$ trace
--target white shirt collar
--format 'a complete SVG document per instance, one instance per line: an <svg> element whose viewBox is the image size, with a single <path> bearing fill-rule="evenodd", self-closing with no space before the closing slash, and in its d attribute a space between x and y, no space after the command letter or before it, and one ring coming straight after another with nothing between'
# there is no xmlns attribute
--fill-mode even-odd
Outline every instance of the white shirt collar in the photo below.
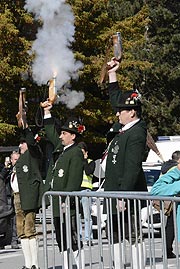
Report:
<svg viewBox="0 0 180 269"><path fill-rule="evenodd" d="M65 146L64 147L63 151L64 151L68 148L74 144L73 142L72 144Z"/></svg>
<svg viewBox="0 0 180 269"><path fill-rule="evenodd" d="M135 120L126 124L126 125L122 127L122 131L125 131L129 129L139 121L140 121L140 119L136 119L138 120Z"/></svg>

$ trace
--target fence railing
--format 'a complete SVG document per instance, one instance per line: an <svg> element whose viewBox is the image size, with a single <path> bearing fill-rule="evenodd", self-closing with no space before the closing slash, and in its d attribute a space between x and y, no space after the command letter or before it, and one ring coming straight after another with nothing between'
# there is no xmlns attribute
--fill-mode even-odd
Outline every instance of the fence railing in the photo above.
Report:
<svg viewBox="0 0 180 269"><path fill-rule="evenodd" d="M173 268L180 268L179 257L179 245L177 231L177 219L176 217L177 205L180 201L180 197L152 196L146 192L139 193L133 192L59 192L50 191L44 194L42 201L43 236L44 246L44 269L51 268L101 268L115 268L113 269L126 268L140 269L147 268L169 268L169 264L172 264ZM84 223L80 205L82 197L87 197L90 206L92 202L92 211L91 215L93 222L93 235L94 233L93 245L87 246L84 241ZM171 215L173 221L171 229L174 230L173 252L176 254L176 258L169 260L167 256L167 222L169 217L165 216L164 205L164 201L172 201L173 209ZM56 237L54 229L54 199L58 199L60 205L64 205L59 207L59 227L61 238L61 246L57 247ZM72 216L75 216L75 224L77 244L77 248L74 252L72 249L73 244L72 221ZM153 200L159 200L161 209L159 213L153 206ZM47 210L46 204L47 197L50 204ZM90 228L90 217L89 217L88 222Z"/></svg>

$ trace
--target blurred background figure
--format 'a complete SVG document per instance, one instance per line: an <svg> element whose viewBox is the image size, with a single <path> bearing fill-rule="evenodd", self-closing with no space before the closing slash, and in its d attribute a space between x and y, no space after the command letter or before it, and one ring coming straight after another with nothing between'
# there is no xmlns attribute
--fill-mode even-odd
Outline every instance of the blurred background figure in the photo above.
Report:
<svg viewBox="0 0 180 269"><path fill-rule="evenodd" d="M8 208L12 208L12 213L10 218L8 219L7 220L7 230L6 237L4 241L4 244L1 245L1 249L5 248L5 245L7 245L11 244L11 248L14 249L19 249L17 232L16 225L16 219L14 207L13 202L13 194L11 186L11 175L13 171L13 168L20 155L19 156L19 152L15 151L13 151L10 157L6 157L5 160L4 166L0 173L0 177L4 182L5 186L5 190L8 207Z"/></svg>
<svg viewBox="0 0 180 269"><path fill-rule="evenodd" d="M10 218L12 213L12 209L8 207L8 203L7 200L5 184L1 177L0 178L0 249L4 249L6 244L7 235L8 231L8 223L10 223Z"/></svg>
<svg viewBox="0 0 180 269"><path fill-rule="evenodd" d="M81 142L78 144L82 151L84 156L84 163L83 180L81 185L81 189L85 194L93 189L93 175L95 168L95 163L92 159L88 158L88 148L85 142ZM92 201L91 197L87 197L85 196L81 198L81 200L83 211L85 226L85 240L88 246L91 244L91 247L93 244L92 239L93 241L92 224L92 219L91 215L92 207Z"/></svg>

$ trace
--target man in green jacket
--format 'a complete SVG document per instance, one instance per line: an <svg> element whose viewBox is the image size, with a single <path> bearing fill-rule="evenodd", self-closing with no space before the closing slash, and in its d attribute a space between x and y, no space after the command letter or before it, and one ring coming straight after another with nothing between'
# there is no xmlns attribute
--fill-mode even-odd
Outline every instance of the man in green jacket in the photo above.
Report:
<svg viewBox="0 0 180 269"><path fill-rule="evenodd" d="M36 215L41 205L42 196L43 192L43 183L40 171L40 165L42 156L40 148L36 142L33 135L32 131L29 129L27 123L21 138L19 146L20 155L15 164L13 168L10 181L13 192L14 200L14 204L16 216L16 224L18 237L21 239L21 244L25 260L25 266L21 269L39 269L38 260L37 235L35 227L35 221ZM11 154L17 154L16 152Z"/></svg>
<svg viewBox="0 0 180 269"><path fill-rule="evenodd" d="M145 123L141 119L141 104L140 95L137 91L131 90L122 92L118 85L116 73L120 63L113 59L109 64L112 68L108 71L109 75L109 93L112 106L116 111L116 114L122 127L112 140L109 145L106 165L104 191L147 191L147 187L142 165L143 159L145 155L146 139L147 132ZM128 205L119 200L117 204L115 199L112 204L113 230L113 240L115 253L115 257L118 257L118 251L116 251L119 245L119 241L118 218L117 209L121 212L124 211L124 221L120 212L120 223L124 222L125 232L125 238L129 240L128 211ZM133 229L134 225L132 217L131 221L132 225L131 235L132 243L135 243L135 234ZM131 215L135 215L131 206ZM119 268L118 262L115 262L116 268ZM135 265L135 260L133 263L133 268L137 268ZM121 230L121 240L124 239Z"/></svg>
<svg viewBox="0 0 180 269"><path fill-rule="evenodd" d="M81 184L83 176L83 163L84 159L83 154L80 148L76 143L78 137L82 134L85 129L85 127L79 123L78 119L74 117L69 118L66 122L61 128L61 132L60 137L57 132L54 124L54 120L51 116L50 110L52 105L47 102L47 105L44 109L44 121L45 131L48 139L54 146L54 150L51 163L49 167L46 179L46 189L50 189L54 191L65 191L63 192L79 191L81 188ZM65 214L62 215L63 221L60 217L59 198L60 197L56 196L53 199L53 207L54 223L56 235L56 239L61 252L64 251L64 268L68 268L67 259L67 255L68 243L66 237L68 232L66 229L66 221ZM70 210L71 241L72 249L74 253L75 261L79 269L79 252L78 245L77 228L75 206L75 200L70 198ZM62 202L61 207L63 208L65 204L66 197L62 197ZM81 251L82 264L82 268L84 268L83 251ZM61 238L61 226L62 228L62 232L63 238ZM61 248L63 243L63 249Z"/></svg>

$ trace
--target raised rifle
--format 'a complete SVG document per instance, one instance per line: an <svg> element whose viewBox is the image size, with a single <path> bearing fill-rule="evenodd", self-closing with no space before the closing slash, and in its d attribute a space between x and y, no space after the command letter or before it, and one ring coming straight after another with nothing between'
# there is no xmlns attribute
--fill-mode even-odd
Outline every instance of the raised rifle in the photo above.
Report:
<svg viewBox="0 0 180 269"><path fill-rule="evenodd" d="M57 97L56 82L56 77L54 76L53 78L49 80L47 84L48 84L49 88L48 89L48 97L46 101L40 103L40 105L37 110L35 118L35 122L38 127L42 128L43 126L43 119L44 115L43 108L49 106L47 105L52 104L56 101ZM48 100L48 104L47 102Z"/></svg>
<svg viewBox="0 0 180 269"><path fill-rule="evenodd" d="M115 33L117 34L112 35L108 43L109 43L106 51L105 58L103 66L101 70L100 78L100 82L101 84L106 81L107 77L107 74L108 70L109 70L115 66L110 67L107 63L108 62L111 50L112 46L113 47L114 57L115 60L121 62L123 53L122 41L121 34L120 32Z"/></svg>
<svg viewBox="0 0 180 269"><path fill-rule="evenodd" d="M47 101L51 104L52 104L56 101L57 97L56 82L56 77L54 76L53 78L48 81L49 88L49 92L47 100L44 102L41 102L40 105L42 107L46 107L47 105L47 103L45 102Z"/></svg>
<svg viewBox="0 0 180 269"><path fill-rule="evenodd" d="M21 126L24 130L25 129L27 124L26 117L27 110L28 110L26 98L26 88L21 88L19 92L19 110L16 116L18 123L18 127L20 128Z"/></svg>

